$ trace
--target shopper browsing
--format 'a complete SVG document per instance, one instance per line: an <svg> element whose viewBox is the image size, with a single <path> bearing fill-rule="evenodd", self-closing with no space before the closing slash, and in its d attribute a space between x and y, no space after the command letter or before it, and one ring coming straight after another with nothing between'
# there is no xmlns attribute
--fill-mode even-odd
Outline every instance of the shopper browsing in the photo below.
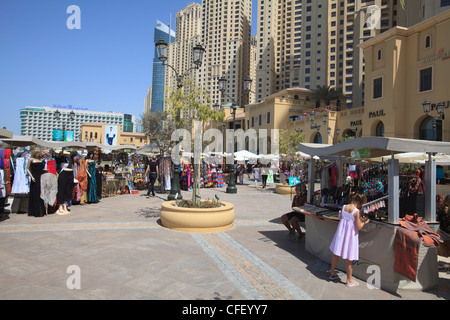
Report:
<svg viewBox="0 0 450 320"><path fill-rule="evenodd" d="M346 285L349 287L353 287L359 285L359 283L352 279L353 261L359 261L359 232L364 226L367 220L361 216L361 210L362 206L366 201L365 197L357 194L349 205L345 205L339 215L340 221L335 235L330 247L333 254L330 280L338 280L339 278L335 271L336 266L338 262L339 257L346 260L346 266L347 278Z"/></svg>

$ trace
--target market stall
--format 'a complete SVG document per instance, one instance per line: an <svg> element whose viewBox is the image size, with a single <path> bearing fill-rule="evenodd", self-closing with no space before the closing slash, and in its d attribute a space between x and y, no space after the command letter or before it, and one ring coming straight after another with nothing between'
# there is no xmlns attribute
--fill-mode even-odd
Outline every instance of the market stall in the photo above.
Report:
<svg viewBox="0 0 450 320"><path fill-rule="evenodd" d="M428 156L425 166L424 200L425 206L423 219L430 228L437 228L436 215L436 163L432 158L433 153L450 153L450 143L393 138L375 137L367 137L347 141L337 145L325 146L314 144L300 144L299 151L323 159L332 159L335 164L334 187L340 188L342 193L336 192L329 199L317 201L315 188L316 168L316 161L313 156L309 161L308 180L308 204L295 210L305 214L306 230L306 250L323 260L331 262L332 254L329 248L339 223L339 211L346 202L345 196L338 199L337 195L344 194L347 180L344 174L351 165L359 184L360 191L364 175L376 172L383 176L380 181L384 181L386 189L376 190L371 193L370 201L361 211L370 211L374 208L378 212L360 232L360 260L354 264L353 275L366 281L373 275L373 266L379 267L381 273L380 284L382 289L395 292L399 290L428 290L438 283L437 248L431 245L417 244L413 254L407 253L410 247L400 247L399 234L403 233L400 206L400 185L399 162L394 155L409 152L425 152ZM387 156L391 158L385 163L375 165L366 159ZM400 269L399 264L414 271L412 275ZM345 270L344 262L340 261L338 268ZM411 260L413 265L405 266L406 261ZM358 162L361 166L356 168Z"/></svg>

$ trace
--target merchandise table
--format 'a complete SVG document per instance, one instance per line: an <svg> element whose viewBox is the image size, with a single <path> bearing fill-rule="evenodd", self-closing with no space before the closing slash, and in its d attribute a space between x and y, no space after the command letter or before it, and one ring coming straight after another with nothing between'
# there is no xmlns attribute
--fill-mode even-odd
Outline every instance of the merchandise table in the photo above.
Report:
<svg viewBox="0 0 450 320"><path fill-rule="evenodd" d="M396 237L400 224L399 185L399 160L394 157L398 153L418 152L427 153L429 158L425 163L425 205L424 220L432 229L439 226L436 220L436 163L432 156L436 153L450 153L450 143L443 142L381 137L364 137L351 140L335 145L310 144L304 143L299 145L299 151L312 156L309 161L308 184L308 204L293 210L305 214L306 232L306 250L324 261L331 262L332 254L329 248L337 229L339 220L337 208L323 208L313 205L315 190L315 157L322 159L335 159L338 169L338 186L343 185L342 167L344 162L353 162L357 159L364 161L358 155L369 154L371 158L391 156L388 162L388 203L386 220L382 221L371 220L359 233L359 261L354 263L353 275L371 284L374 272L377 268L380 273L380 285L382 289L394 292L398 290L409 290L414 291L427 290L437 285L439 279L438 270L437 247L431 248L421 244L418 248L416 277L415 281L394 271L396 247ZM338 265L338 269L345 270L345 262L340 259Z"/></svg>
<svg viewBox="0 0 450 320"><path fill-rule="evenodd" d="M415 282L394 271L395 255L395 241L397 229L401 226L373 220L366 224L359 234L360 245L359 250L360 259L353 266L353 276L371 284L374 273L373 265L379 267L380 273L380 283L381 289L393 292L400 290L418 291L427 290L436 286L439 280L438 269L437 248L428 248L421 244L418 255L417 278ZM329 248L335 234L339 221L339 213L340 212L307 204L293 210L305 215L306 236L305 241L306 250L323 261L330 262L332 258L332 253ZM345 261L340 258L337 268L346 271Z"/></svg>

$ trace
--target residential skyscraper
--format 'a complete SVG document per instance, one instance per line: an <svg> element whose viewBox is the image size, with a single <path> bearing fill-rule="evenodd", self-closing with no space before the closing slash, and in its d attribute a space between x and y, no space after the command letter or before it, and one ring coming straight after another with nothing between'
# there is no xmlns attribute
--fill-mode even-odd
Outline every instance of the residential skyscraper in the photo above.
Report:
<svg viewBox="0 0 450 320"><path fill-rule="evenodd" d="M152 93L151 106L151 112L164 111L165 89L165 80L166 68L159 59L157 50L155 50L155 55L153 61ZM154 39L155 45L161 39L168 43L173 43L175 40L175 32L162 22L157 19L157 25L154 32Z"/></svg>
<svg viewBox="0 0 450 320"><path fill-rule="evenodd" d="M248 95L244 94L244 79L250 75L250 44L251 36L252 0L226 0L222 1L212 0L202 0L202 43L206 48L205 58L201 73L200 84L209 92L212 104L232 102L227 98L222 96L218 88L218 81L223 75L228 81L227 94L231 97L232 101L243 107L247 104L249 100Z"/></svg>
<svg viewBox="0 0 450 320"><path fill-rule="evenodd" d="M256 75L256 99L259 103L266 97L287 88L300 87L313 89L326 84L327 32L327 0L307 1L276 0L270 1L259 0L257 37L258 47Z"/></svg>
<svg viewBox="0 0 450 320"><path fill-rule="evenodd" d="M175 42L170 44L168 48L168 58L167 63L173 67L180 76L183 76L187 74L187 78L192 79L195 85L199 85L199 71L194 69L190 70L194 65L193 62L193 49L196 45L201 44L202 10L201 4L195 3L190 3L183 9L178 11L176 15L176 33ZM166 69L166 88L176 88L178 83L177 82L176 74L170 67ZM166 92L166 97L168 96L169 92Z"/></svg>

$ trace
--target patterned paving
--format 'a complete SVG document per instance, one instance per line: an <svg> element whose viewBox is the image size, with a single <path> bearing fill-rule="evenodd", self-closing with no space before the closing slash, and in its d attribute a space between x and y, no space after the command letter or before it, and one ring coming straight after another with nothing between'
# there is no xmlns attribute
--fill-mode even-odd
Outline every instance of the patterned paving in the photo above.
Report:
<svg viewBox="0 0 450 320"><path fill-rule="evenodd" d="M219 268L248 300L311 300L312 298L302 290L294 285L274 269L260 259L246 248L225 233L219 233L217 234L192 234L192 236Z"/></svg>

